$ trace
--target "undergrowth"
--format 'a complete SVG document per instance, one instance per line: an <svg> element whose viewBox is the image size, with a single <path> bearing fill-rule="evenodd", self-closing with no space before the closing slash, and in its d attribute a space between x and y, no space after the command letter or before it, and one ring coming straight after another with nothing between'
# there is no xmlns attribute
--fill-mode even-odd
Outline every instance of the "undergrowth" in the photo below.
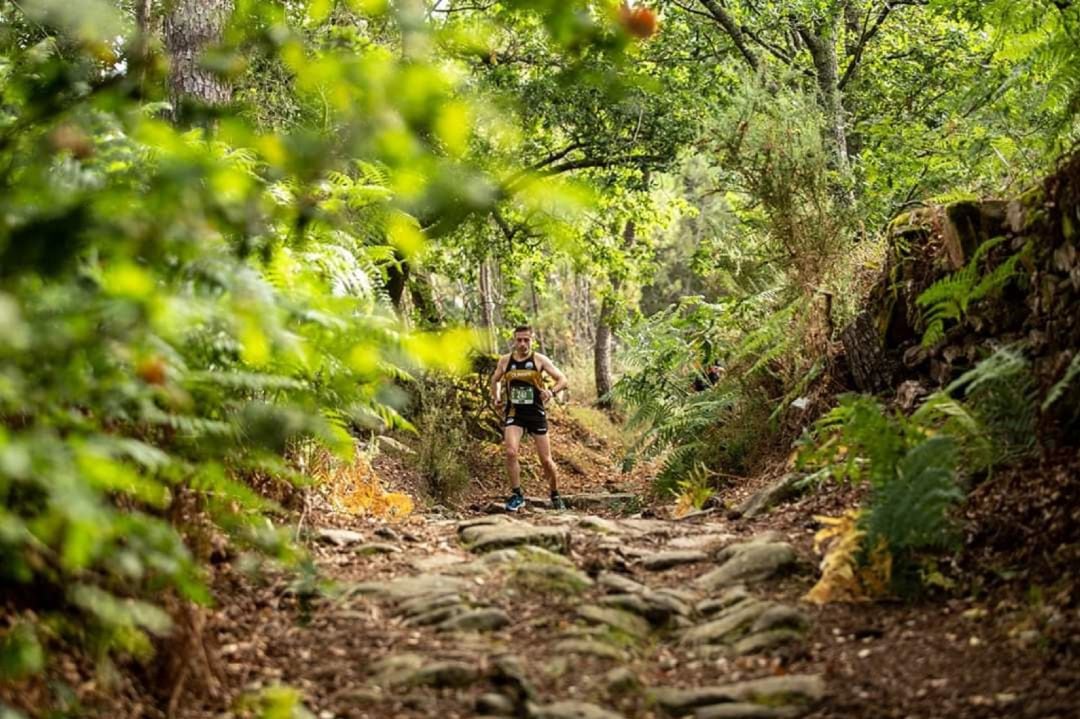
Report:
<svg viewBox="0 0 1080 719"><path fill-rule="evenodd" d="M822 564L823 577L806 598L819 602L884 594L887 590L905 592L913 590L923 560L934 552L955 547L959 537L952 511L965 497L967 488L997 467L1021 458L1033 451L1035 396L1030 364L1019 348L1005 347L995 352L941 391L931 394L911 416L886 408L874 398L863 395L841 396L839 405L815 423L798 456L798 469L811 472L808 481L834 480L869 484L872 493L864 507L847 517L827 519L818 540L832 544Z"/></svg>

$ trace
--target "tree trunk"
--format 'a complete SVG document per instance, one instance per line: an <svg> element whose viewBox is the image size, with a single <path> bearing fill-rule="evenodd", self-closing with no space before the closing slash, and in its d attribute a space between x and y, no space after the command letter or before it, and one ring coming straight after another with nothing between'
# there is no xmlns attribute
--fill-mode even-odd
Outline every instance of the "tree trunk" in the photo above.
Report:
<svg viewBox="0 0 1080 719"><path fill-rule="evenodd" d="M151 26L152 0L136 0L135 8L136 34L133 50L133 69L137 76L140 95L145 92L145 85L147 70L149 64L152 30Z"/></svg>
<svg viewBox="0 0 1080 719"><path fill-rule="evenodd" d="M848 366L856 388L861 392L873 394L892 387L893 370L884 351L883 340L875 322L874 313L869 309L859 314L842 332L841 338L845 351Z"/></svg>
<svg viewBox="0 0 1080 719"><path fill-rule="evenodd" d="M178 120L185 116L184 106L192 104L213 106L228 103L231 99L232 88L229 82L202 67L202 56L206 49L220 41L225 25L232 10L232 0L173 0L170 10L165 18L164 27L165 43L170 62L169 85L169 94L173 107L173 119Z"/></svg>
<svg viewBox="0 0 1080 719"><path fill-rule="evenodd" d="M611 279L611 293L604 298L596 327L594 347L594 373L599 407L609 409L612 405L609 395L613 385L611 366L611 354L616 306L615 299L621 287L621 278L616 276ZM625 225L623 235L623 249L628 250L634 244L636 234L634 220L628 220Z"/></svg>
<svg viewBox="0 0 1080 719"><path fill-rule="evenodd" d="M481 295L481 311L483 323L488 336L488 343L490 351L497 352L497 347L494 317L494 298L489 263L486 259L479 265L478 282Z"/></svg>
<svg viewBox="0 0 1080 719"><path fill-rule="evenodd" d="M409 292L421 326L429 329L438 328L444 324L443 312L428 276L421 273L414 273L408 283Z"/></svg>
<svg viewBox="0 0 1080 719"><path fill-rule="evenodd" d="M614 301L608 296L603 302L596 331L594 347L594 372L597 396L597 406L608 410L612 405L609 395L613 385L611 368L612 320L614 312Z"/></svg>
<svg viewBox="0 0 1080 719"><path fill-rule="evenodd" d="M846 180L850 171L849 153L846 132L846 121L842 94L839 84L838 60L836 49L836 35L838 22L835 18L817 25L813 31L803 26L799 26L799 31L810 52L815 68L815 75L819 90L819 100L825 114L827 126L826 134L835 168Z"/></svg>
<svg viewBox="0 0 1080 719"><path fill-rule="evenodd" d="M408 284L410 273L410 268L403 255L395 251L394 256L395 262L389 263L387 270L387 278L385 286L387 292L395 309L400 315L402 310L402 301Z"/></svg>
<svg viewBox="0 0 1080 719"><path fill-rule="evenodd" d="M547 354L542 331L540 327L539 318L540 311L535 278L531 284L531 297L530 295L532 318L532 323L535 328L535 335L539 351L543 354Z"/></svg>

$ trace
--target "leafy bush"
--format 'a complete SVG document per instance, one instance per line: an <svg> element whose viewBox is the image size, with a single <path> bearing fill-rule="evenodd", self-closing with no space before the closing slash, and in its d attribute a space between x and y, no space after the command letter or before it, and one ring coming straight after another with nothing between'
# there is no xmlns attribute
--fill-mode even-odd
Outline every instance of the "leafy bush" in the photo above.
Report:
<svg viewBox="0 0 1080 719"><path fill-rule="evenodd" d="M467 487L470 479L469 467L465 460L470 454L470 440L466 428L468 424L455 389L447 380L432 376L427 376L417 383L416 395L419 406L418 416L415 421L417 429L415 466L424 479L427 494L436 501L453 505Z"/></svg>

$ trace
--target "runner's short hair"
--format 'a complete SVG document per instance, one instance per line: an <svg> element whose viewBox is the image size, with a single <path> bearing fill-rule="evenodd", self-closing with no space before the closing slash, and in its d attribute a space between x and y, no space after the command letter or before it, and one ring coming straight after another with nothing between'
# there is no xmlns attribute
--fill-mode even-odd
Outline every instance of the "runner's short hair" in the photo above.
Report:
<svg viewBox="0 0 1080 719"><path fill-rule="evenodd" d="M520 332L527 332L532 334L533 330L530 325L519 325L514 328L514 333L515 335Z"/></svg>

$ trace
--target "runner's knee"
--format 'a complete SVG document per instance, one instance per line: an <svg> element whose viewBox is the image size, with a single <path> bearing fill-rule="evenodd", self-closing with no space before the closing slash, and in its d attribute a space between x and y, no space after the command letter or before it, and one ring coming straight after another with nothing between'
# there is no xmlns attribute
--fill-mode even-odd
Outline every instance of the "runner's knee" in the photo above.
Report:
<svg viewBox="0 0 1080 719"><path fill-rule="evenodd" d="M511 446L506 446L505 451L506 458L509 460L517 460L519 456L520 452L519 447Z"/></svg>

